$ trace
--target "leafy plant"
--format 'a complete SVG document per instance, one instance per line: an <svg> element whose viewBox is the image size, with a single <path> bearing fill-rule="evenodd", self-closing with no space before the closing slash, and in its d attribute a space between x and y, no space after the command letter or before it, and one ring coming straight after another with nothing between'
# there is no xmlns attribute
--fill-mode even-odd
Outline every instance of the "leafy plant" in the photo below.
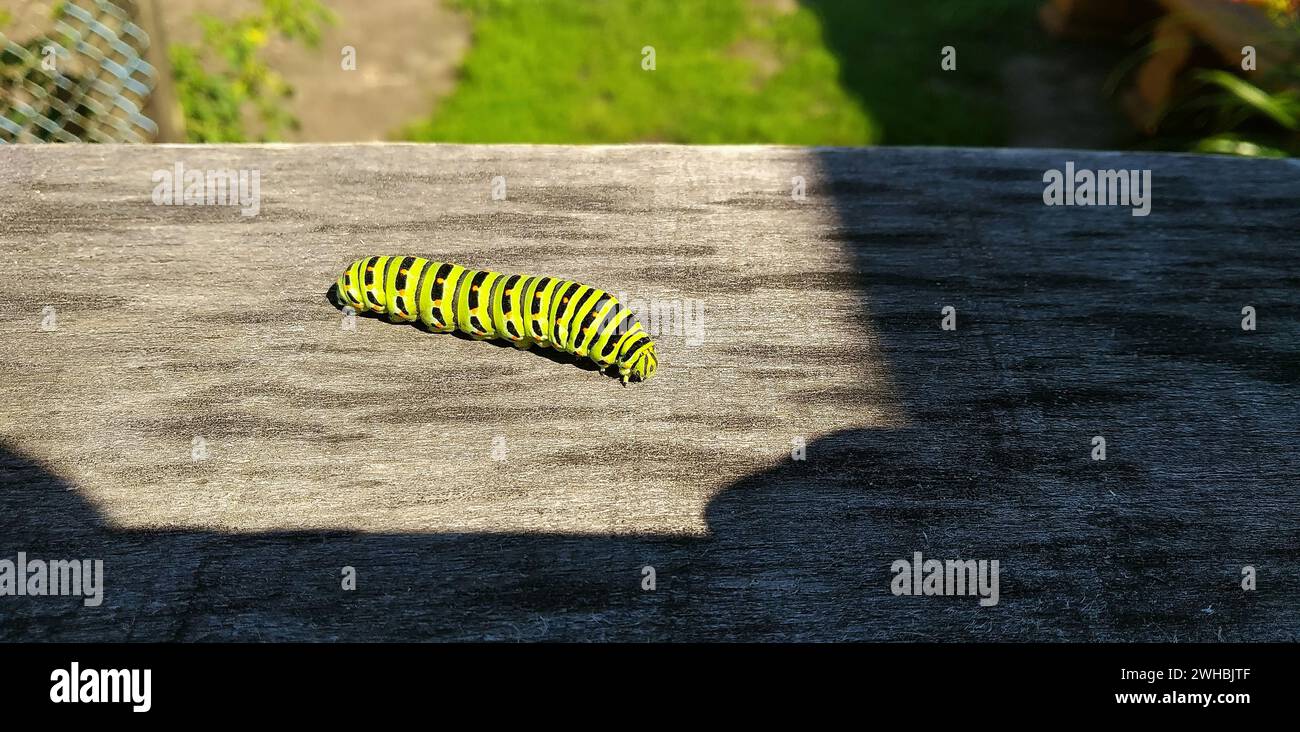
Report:
<svg viewBox="0 0 1300 732"><path fill-rule="evenodd" d="M1194 79L1221 91L1209 96L1218 121L1216 127L1225 130L1199 140L1193 147L1193 151L1251 156L1278 157L1300 154L1300 94L1293 88L1275 92L1269 92L1234 75L1220 70L1202 70L1194 74ZM1255 128L1245 133L1237 131L1246 126Z"/></svg>
<svg viewBox="0 0 1300 732"><path fill-rule="evenodd" d="M317 0L263 0L259 11L227 21L208 15L198 16L203 29L202 40L197 44L171 44L169 53L178 96L184 113L187 139L191 142L244 142L255 136L248 129L247 118L251 114L261 127L255 135L258 141L277 139L284 131L298 128L298 121L283 105L293 94L293 88L264 61L262 51L273 34L314 47L319 44L322 27L336 23L336 15Z"/></svg>
<svg viewBox="0 0 1300 732"><path fill-rule="evenodd" d="M1264 157L1300 156L1300 20L1294 0L1268 0L1266 9L1278 28L1277 34L1266 40L1282 63L1259 72L1256 79L1250 80L1221 69L1198 69L1189 74L1189 85L1161 122L1162 133L1178 136L1180 130L1195 130L1186 144L1187 149L1198 152Z"/></svg>

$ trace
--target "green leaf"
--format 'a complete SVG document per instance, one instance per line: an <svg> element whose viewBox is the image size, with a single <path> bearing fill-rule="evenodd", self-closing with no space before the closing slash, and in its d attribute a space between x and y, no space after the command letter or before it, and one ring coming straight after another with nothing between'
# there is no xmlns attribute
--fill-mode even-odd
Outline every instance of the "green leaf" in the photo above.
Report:
<svg viewBox="0 0 1300 732"><path fill-rule="evenodd" d="M1297 115L1292 109L1295 105L1285 97L1271 94L1250 83L1245 81L1234 75L1221 70L1202 70L1195 73L1195 79L1217 86L1232 95L1244 104L1267 116L1288 130L1300 130L1300 123L1297 119Z"/></svg>
<svg viewBox="0 0 1300 732"><path fill-rule="evenodd" d="M1247 140L1234 135L1224 134L1202 139L1193 148L1193 152L1242 156L1247 157L1284 158L1289 156L1286 151Z"/></svg>

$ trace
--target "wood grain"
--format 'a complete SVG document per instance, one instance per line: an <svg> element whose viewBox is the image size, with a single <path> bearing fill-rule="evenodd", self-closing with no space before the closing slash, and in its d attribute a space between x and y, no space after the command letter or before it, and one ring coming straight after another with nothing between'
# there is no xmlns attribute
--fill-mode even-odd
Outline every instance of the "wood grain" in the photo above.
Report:
<svg viewBox="0 0 1300 732"><path fill-rule="evenodd" d="M1294 162L1077 152L873 149L347 145L331 146L0 147L0 253L11 283L3 309L0 555L102 556L110 588L100 609L66 598L0 598L2 639L781 639L1234 640L1295 639L1297 623L1297 372L1300 168ZM351 331L323 294L346 262L368 253L412 253L490 268L574 277L638 299L703 303L703 338L661 333L659 377L634 386L540 356L362 318ZM1156 183L1152 216L1137 219L1121 208L1044 207L1042 173L1069 161L1091 168L1151 168ZM1004 572L999 606L981 609L973 598L893 597L888 565L917 551L934 558L999 558ZM259 170L261 212L244 218L236 207L153 205L153 170L185 167ZM358 592L338 589L343 565L358 568ZM1259 590L1238 587L1244 564L1259 568ZM939 329L942 306L957 307L958 330ZM1089 460L1094 435L1107 437L1108 460ZM1240 329L1242 306L1258 309L1258 331ZM658 589L641 591L642 566L656 566ZM807 200L791 198L791 177L807 179ZM493 177L505 177L507 199L491 199ZM807 461L789 459L797 440L807 442ZM206 441L207 459L192 459L193 439ZM52 306L58 329L40 328Z"/></svg>

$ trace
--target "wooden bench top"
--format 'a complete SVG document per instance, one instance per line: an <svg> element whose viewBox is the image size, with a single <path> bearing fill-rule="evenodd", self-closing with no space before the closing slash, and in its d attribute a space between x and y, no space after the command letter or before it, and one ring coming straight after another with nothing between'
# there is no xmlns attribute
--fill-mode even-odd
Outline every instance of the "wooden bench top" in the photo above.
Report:
<svg viewBox="0 0 1300 732"><path fill-rule="evenodd" d="M0 598L0 639L493 639L1294 639L1300 563L1296 394L1300 360L1300 167L1293 161L1058 151L634 146L592 147L381 145L320 146L41 146L0 148L0 251L7 284L0 326L6 353L0 369L0 556L103 557L110 591L93 612L68 598ZM351 331L323 294L349 260L371 253L411 253L497 269L573 277L640 300L702 307L702 332L663 332L659 377L633 386L537 355L362 318ZM888 589L890 563L920 551L929 557L1000 559L1002 603L989 610L969 598L895 598ZM1153 212L1043 205L1043 172L1065 166L1152 170ZM175 167L258 171L261 210L248 218L233 206L155 206L155 174ZM1252 595L1237 586L1247 563L1268 577ZM341 567L357 568L359 591L339 590ZM956 307L957 331L939 328L944 306ZM1257 309L1258 330L1241 330L1244 305ZM1107 461L1089 459L1097 435L1107 438ZM645 565L656 567L657 590L640 589ZM793 177L806 179L806 201L791 197ZM499 175L507 198L491 197Z"/></svg>

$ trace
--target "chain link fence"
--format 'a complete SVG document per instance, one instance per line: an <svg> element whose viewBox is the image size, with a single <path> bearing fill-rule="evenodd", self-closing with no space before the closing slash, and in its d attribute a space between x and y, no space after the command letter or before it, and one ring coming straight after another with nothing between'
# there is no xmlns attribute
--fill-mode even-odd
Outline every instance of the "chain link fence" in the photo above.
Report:
<svg viewBox="0 0 1300 732"><path fill-rule="evenodd" d="M147 115L146 105L159 80L159 71L145 59L151 39L136 20L139 9L131 0L69 0L62 2L0 2L0 143L68 142L145 143L157 137L158 125Z"/></svg>

